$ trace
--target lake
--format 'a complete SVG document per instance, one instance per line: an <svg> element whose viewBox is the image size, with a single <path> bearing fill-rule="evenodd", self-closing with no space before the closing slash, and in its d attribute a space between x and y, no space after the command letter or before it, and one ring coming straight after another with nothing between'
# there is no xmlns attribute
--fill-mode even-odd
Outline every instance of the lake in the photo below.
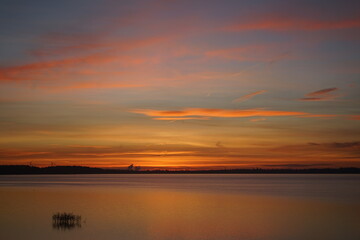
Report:
<svg viewBox="0 0 360 240"><path fill-rule="evenodd" d="M121 175L28 175L0 176L0 239L99 239L178 240L182 239L197 240L225 240L229 239L256 240L298 240L311 239L344 240L360 239L360 175L302 174L179 174L145 175L147 174ZM78 225L64 226L55 225L52 218L53 214L66 212L81 216L81 221Z"/></svg>

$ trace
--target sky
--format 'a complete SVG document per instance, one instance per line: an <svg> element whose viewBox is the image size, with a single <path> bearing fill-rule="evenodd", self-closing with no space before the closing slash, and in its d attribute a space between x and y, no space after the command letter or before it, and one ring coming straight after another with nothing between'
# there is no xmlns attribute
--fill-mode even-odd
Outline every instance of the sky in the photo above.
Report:
<svg viewBox="0 0 360 240"><path fill-rule="evenodd" d="M42 0L0 0L0 164L30 164L35 166L68 165L123 168L131 164L145 168L188 169L258 168L281 168L360 167L360 78L360 1L281 0L123 0L66 0L62 1Z"/></svg>

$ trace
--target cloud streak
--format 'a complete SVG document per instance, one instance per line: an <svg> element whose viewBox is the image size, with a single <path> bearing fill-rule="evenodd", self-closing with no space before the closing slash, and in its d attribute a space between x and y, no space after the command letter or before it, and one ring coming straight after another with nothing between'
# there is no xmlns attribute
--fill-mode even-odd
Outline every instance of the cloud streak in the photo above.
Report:
<svg viewBox="0 0 360 240"><path fill-rule="evenodd" d="M182 110L165 111L149 109L134 109L129 112L147 115L148 116L157 118L162 117L184 117L197 116L210 117L233 118L256 117L295 116L301 116L309 114L304 112L286 111L267 110L261 109L246 109L242 110L222 109L195 108L187 108Z"/></svg>
<svg viewBox="0 0 360 240"><path fill-rule="evenodd" d="M235 102L243 102L248 100L252 98L257 95L263 94L264 93L268 91L265 90L259 90L261 91L257 91L243 96L232 101Z"/></svg>
<svg viewBox="0 0 360 240"><path fill-rule="evenodd" d="M93 72L99 70L99 74L103 73L104 66L113 68L115 63L116 68L121 67L137 66L151 61L154 57L142 54L135 54L130 51L137 50L141 48L152 47L157 44L163 43L176 36L171 32L156 36L150 36L139 39L135 38L122 40L113 40L110 42L103 42L97 38L95 42L88 43L83 36L77 36L70 38L65 46L49 47L45 47L29 52L38 59L41 57L41 61L34 61L24 64L15 65L7 67L0 67L0 82L14 82L47 80L45 81L62 80L66 77L83 76L89 76L89 68ZM52 59L55 55L57 59Z"/></svg>
<svg viewBox="0 0 360 240"><path fill-rule="evenodd" d="M0 81L17 81L41 79L42 78L50 79L60 73L56 71L68 71L74 67L81 65L88 65L92 66L96 64L107 63L112 62L116 60L116 56L98 55L90 55L83 57L72 57L60 60L53 60L31 63L22 65L3 68L0 68Z"/></svg>
<svg viewBox="0 0 360 240"><path fill-rule="evenodd" d="M0 161L4 164L19 163L25 164L30 161L37 165L49 165L54 161L60 165L68 165L80 161L84 164L95 166L118 167L124 167L128 166L130 162L135 162L140 165L172 167L185 166L193 168L200 167L207 167L226 166L233 167L242 165L252 167L260 166L277 167L292 165L295 167L301 167L301 165L326 164L332 164L337 165L338 160L347 161L347 164L354 163L354 160L349 160L359 156L359 141L349 142L311 143L304 144L281 146L277 148L268 148L272 146L258 146L254 148L238 147L227 147L218 141L209 145L175 144L130 145L122 146L84 145L48 146L40 151L35 149L31 151L25 148L0 149ZM326 162L322 153L326 152ZM288 162L291 156L292 162Z"/></svg>
<svg viewBox="0 0 360 240"><path fill-rule="evenodd" d="M322 167L328 167L333 165L334 164L329 164L323 163L325 164L319 163L315 163L317 164L267 164L261 165L265 167L283 168L305 168Z"/></svg>
<svg viewBox="0 0 360 240"><path fill-rule="evenodd" d="M280 60L293 58L289 52L284 52L284 47L276 44L251 44L253 45L239 46L241 47L219 49L209 50L203 54L208 58L212 58L232 60L241 61L243 62L250 61L275 62Z"/></svg>
<svg viewBox="0 0 360 240"><path fill-rule="evenodd" d="M358 17L333 21L335 20L327 20L307 19L299 17L292 17L272 16L268 16L270 17L255 19L256 20L241 21L228 25L224 29L228 31L251 31L256 30L279 31L293 31L291 30L309 31L332 30L354 28L360 28L360 18Z"/></svg>
<svg viewBox="0 0 360 240"><path fill-rule="evenodd" d="M339 97L339 95L335 95L332 93L338 90L338 88L326 88L328 89L324 89L313 92L306 94L304 98L297 99L300 101L329 101Z"/></svg>
<svg viewBox="0 0 360 240"><path fill-rule="evenodd" d="M140 84L134 84L118 82L111 82L91 81L86 81L88 82L83 82L68 84L70 85L60 86L52 86L50 87L42 86L39 88L43 89L55 91L61 91L76 90L97 89L103 89L124 88L134 88L143 87L146 85Z"/></svg>
<svg viewBox="0 0 360 240"><path fill-rule="evenodd" d="M157 120L169 120L173 121L182 120L207 120L210 118L206 117L157 117L152 119Z"/></svg>
<svg viewBox="0 0 360 240"><path fill-rule="evenodd" d="M328 153L331 151L338 151L351 152L356 155L359 155L360 146L360 142L358 141L354 141L350 142L333 142L321 143L311 142L306 144L298 145L291 145L283 146L276 148L275 148L270 151L274 151L285 152L294 153L299 152L297 153L306 152L318 152L318 151L322 152L326 151Z"/></svg>
<svg viewBox="0 0 360 240"><path fill-rule="evenodd" d="M351 115L349 118L349 119L354 120L360 120L360 115Z"/></svg>

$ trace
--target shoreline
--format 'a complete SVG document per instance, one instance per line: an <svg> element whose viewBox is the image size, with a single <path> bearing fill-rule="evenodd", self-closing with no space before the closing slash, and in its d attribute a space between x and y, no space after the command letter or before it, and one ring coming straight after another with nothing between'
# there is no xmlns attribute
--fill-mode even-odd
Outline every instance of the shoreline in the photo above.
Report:
<svg viewBox="0 0 360 240"><path fill-rule="evenodd" d="M297 169L282 168L274 169L264 169L260 168L248 169L234 169L212 170L138 170L108 169L79 166L54 166L41 168L32 166L22 165L0 165L0 175L50 175L73 174L360 174L360 168L351 167L345 168L319 168Z"/></svg>

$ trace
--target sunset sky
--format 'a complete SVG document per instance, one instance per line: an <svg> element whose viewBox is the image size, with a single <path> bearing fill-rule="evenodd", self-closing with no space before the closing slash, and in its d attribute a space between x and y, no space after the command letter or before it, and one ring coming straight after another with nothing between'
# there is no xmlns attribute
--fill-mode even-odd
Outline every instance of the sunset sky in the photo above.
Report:
<svg viewBox="0 0 360 240"><path fill-rule="evenodd" d="M0 164L31 164L35 166L62 165L80 165L96 167L125 167L131 164L152 168L207 169L219 168L338 167L360 167L360 26L360 1L280 0L255 0L251 1L231 0L155 0L149 1L127 0L65 0L61 1L39 0L0 0Z"/></svg>

